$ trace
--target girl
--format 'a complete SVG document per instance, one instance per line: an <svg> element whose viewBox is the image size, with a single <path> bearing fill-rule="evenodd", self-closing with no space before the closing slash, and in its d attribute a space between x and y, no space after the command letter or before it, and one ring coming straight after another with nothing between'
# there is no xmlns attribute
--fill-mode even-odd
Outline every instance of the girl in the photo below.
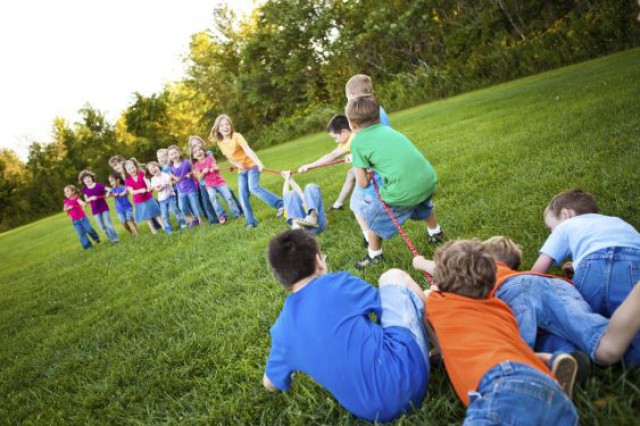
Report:
<svg viewBox="0 0 640 426"><path fill-rule="evenodd" d="M258 223L254 215L249 199L250 193L270 206L278 210L278 218L284 214L283 200L271 192L263 188L259 184L260 173L264 168L264 166L253 150L249 146L241 134L235 131L230 118L226 115L221 115L216 118L209 137L215 141L222 152L232 165L240 170L238 174L238 182L241 204L245 214L247 228L255 227Z"/></svg>
<svg viewBox="0 0 640 426"><path fill-rule="evenodd" d="M146 177L144 171L140 170L140 166L137 160L133 158L124 162L124 168L129 176L125 180L125 184L129 193L133 195L133 200L136 207L135 212L135 218L136 222L147 221L152 234L156 234L157 230L153 222L154 218L162 227L162 222L160 218L160 210L158 204L152 195L150 188L150 182Z"/></svg>
<svg viewBox="0 0 640 426"><path fill-rule="evenodd" d="M82 247L86 250L92 247L92 245L87 235L89 235L96 243L100 243L100 238L96 231L92 227L82 208L87 204L80 199L78 189L73 185L68 185L64 187L65 197L63 211L65 212L71 217L74 228L80 240Z"/></svg>
<svg viewBox="0 0 640 426"><path fill-rule="evenodd" d="M178 200L180 209L189 223L189 227L193 227L202 223L201 214L198 197L198 187L196 182L192 177L192 166L190 161L181 159L180 149L175 145L168 147L168 154L171 161L171 170L173 182L177 183L178 195Z"/></svg>
<svg viewBox="0 0 640 426"><path fill-rule="evenodd" d="M204 179L196 179L194 175L194 178L196 180L198 188L200 207L201 211L203 212L205 217L209 219L209 224L218 224L219 220L218 216L210 199L206 189L206 184ZM188 143L187 152L191 153L191 149L194 144L199 143L202 139L197 136L190 136L188 139Z"/></svg>
<svg viewBox="0 0 640 426"><path fill-rule="evenodd" d="M204 141L199 136L190 136L190 154L192 161L194 171L198 180L204 180L209 198L213 206L221 224L226 223L227 219L226 214L217 196L219 194L226 202L231 214L235 218L240 218L241 214L228 186L218 171L217 163L212 155L205 155Z"/></svg>
<svg viewBox="0 0 640 426"><path fill-rule="evenodd" d="M107 191L106 187L102 184L95 181L95 174L87 169L80 172L78 179L80 183L84 183L83 193L84 193L86 202L91 204L92 213L101 231L106 234L109 239L112 243L117 243L119 240L110 217L109 207L105 199L105 195Z"/></svg>
<svg viewBox="0 0 640 426"><path fill-rule="evenodd" d="M139 233L133 217L133 207L129 200L128 192L122 181L123 179L121 173L115 172L109 176L109 181L111 188L107 190L109 195L114 198L116 211L119 221L127 231L135 237L139 236Z"/></svg>
<svg viewBox="0 0 640 426"><path fill-rule="evenodd" d="M172 230L169 213L171 211L178 222L180 228L185 228L186 224L184 218L178 211L177 204L171 176L161 170L160 164L156 162L148 162L147 168L152 176L151 181L151 188L157 192L157 196L160 207L162 220L163 220L166 232L171 232Z"/></svg>

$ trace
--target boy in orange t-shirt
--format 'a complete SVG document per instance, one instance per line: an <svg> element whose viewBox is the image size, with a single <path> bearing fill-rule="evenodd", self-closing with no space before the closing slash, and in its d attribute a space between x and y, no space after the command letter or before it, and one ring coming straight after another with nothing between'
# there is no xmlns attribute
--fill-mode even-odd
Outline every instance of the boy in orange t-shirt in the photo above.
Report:
<svg viewBox="0 0 640 426"><path fill-rule="evenodd" d="M496 276L496 261L480 241L452 241L437 250L433 263L421 257L414 259L414 267L432 272L437 289L429 293L426 306L426 317L436 334L447 372L454 388L464 405L468 406L464 424L476 424L483 422L494 424L519 424L523 425L558 424L566 425L577 424L578 416L572 402L555 380L550 370L522 340L513 314L505 303L494 297L488 297L495 284ZM575 378L576 361L564 354L553 361L554 369L562 363L561 369L570 369L570 377Z"/></svg>

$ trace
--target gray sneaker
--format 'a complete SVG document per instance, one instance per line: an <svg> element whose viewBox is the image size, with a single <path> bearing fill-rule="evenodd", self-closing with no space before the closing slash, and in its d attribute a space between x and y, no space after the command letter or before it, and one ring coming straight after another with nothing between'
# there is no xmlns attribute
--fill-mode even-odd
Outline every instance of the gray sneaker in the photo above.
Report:
<svg viewBox="0 0 640 426"><path fill-rule="evenodd" d="M367 267L373 264L377 264L382 262L384 259L383 260L383 255L381 254L372 258L370 257L368 253L367 253L363 259L357 262L356 263L356 269L359 270L363 270Z"/></svg>
<svg viewBox="0 0 640 426"><path fill-rule="evenodd" d="M428 235L428 243L432 245L436 245L442 242L443 241L445 236L443 231L442 229L437 233L432 235Z"/></svg>
<svg viewBox="0 0 640 426"><path fill-rule="evenodd" d="M565 392L569 398L571 398L578 369L578 364L575 358L566 353L560 353L553 356L551 360L551 371L555 376L560 386Z"/></svg>

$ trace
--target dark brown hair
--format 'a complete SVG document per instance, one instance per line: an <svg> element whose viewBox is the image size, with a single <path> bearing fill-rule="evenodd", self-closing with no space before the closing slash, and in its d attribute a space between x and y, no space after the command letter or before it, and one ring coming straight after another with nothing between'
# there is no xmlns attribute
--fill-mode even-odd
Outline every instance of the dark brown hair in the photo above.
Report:
<svg viewBox="0 0 640 426"><path fill-rule="evenodd" d="M301 229L296 230L287 230L272 238L269 243L267 256L269 264L277 280L281 282L285 289L291 290L295 283L305 278L310 276L315 272L316 264L316 258L319 253L319 246L315 237L311 232Z"/></svg>
<svg viewBox="0 0 640 426"><path fill-rule="evenodd" d="M552 213L556 218L560 217L561 209L571 209L575 211L577 216L578 215L593 213L598 213L597 203L594 197L589 193L579 189L572 189L556 195L550 202L545 210L545 214L548 212Z"/></svg>

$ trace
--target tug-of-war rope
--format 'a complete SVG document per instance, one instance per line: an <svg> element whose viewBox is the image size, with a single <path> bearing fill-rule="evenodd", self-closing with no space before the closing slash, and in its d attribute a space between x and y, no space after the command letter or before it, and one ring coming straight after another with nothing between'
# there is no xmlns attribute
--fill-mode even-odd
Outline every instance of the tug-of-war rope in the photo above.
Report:
<svg viewBox="0 0 640 426"><path fill-rule="evenodd" d="M370 179L373 185L378 198L396 228L414 257L419 256L419 253L412 242L409 237L395 217L388 205L384 202L380 194L379 187L374 177L373 172L369 172ZM337 164L346 163L345 159L338 159L335 160L315 165L307 168L307 171ZM263 171L279 175L283 172L277 169L263 168ZM433 276L424 270L424 274L431 287L433 285ZM237 169L233 167L227 168L220 168L219 171L233 171ZM290 174L297 174L298 170L293 170Z"/></svg>

